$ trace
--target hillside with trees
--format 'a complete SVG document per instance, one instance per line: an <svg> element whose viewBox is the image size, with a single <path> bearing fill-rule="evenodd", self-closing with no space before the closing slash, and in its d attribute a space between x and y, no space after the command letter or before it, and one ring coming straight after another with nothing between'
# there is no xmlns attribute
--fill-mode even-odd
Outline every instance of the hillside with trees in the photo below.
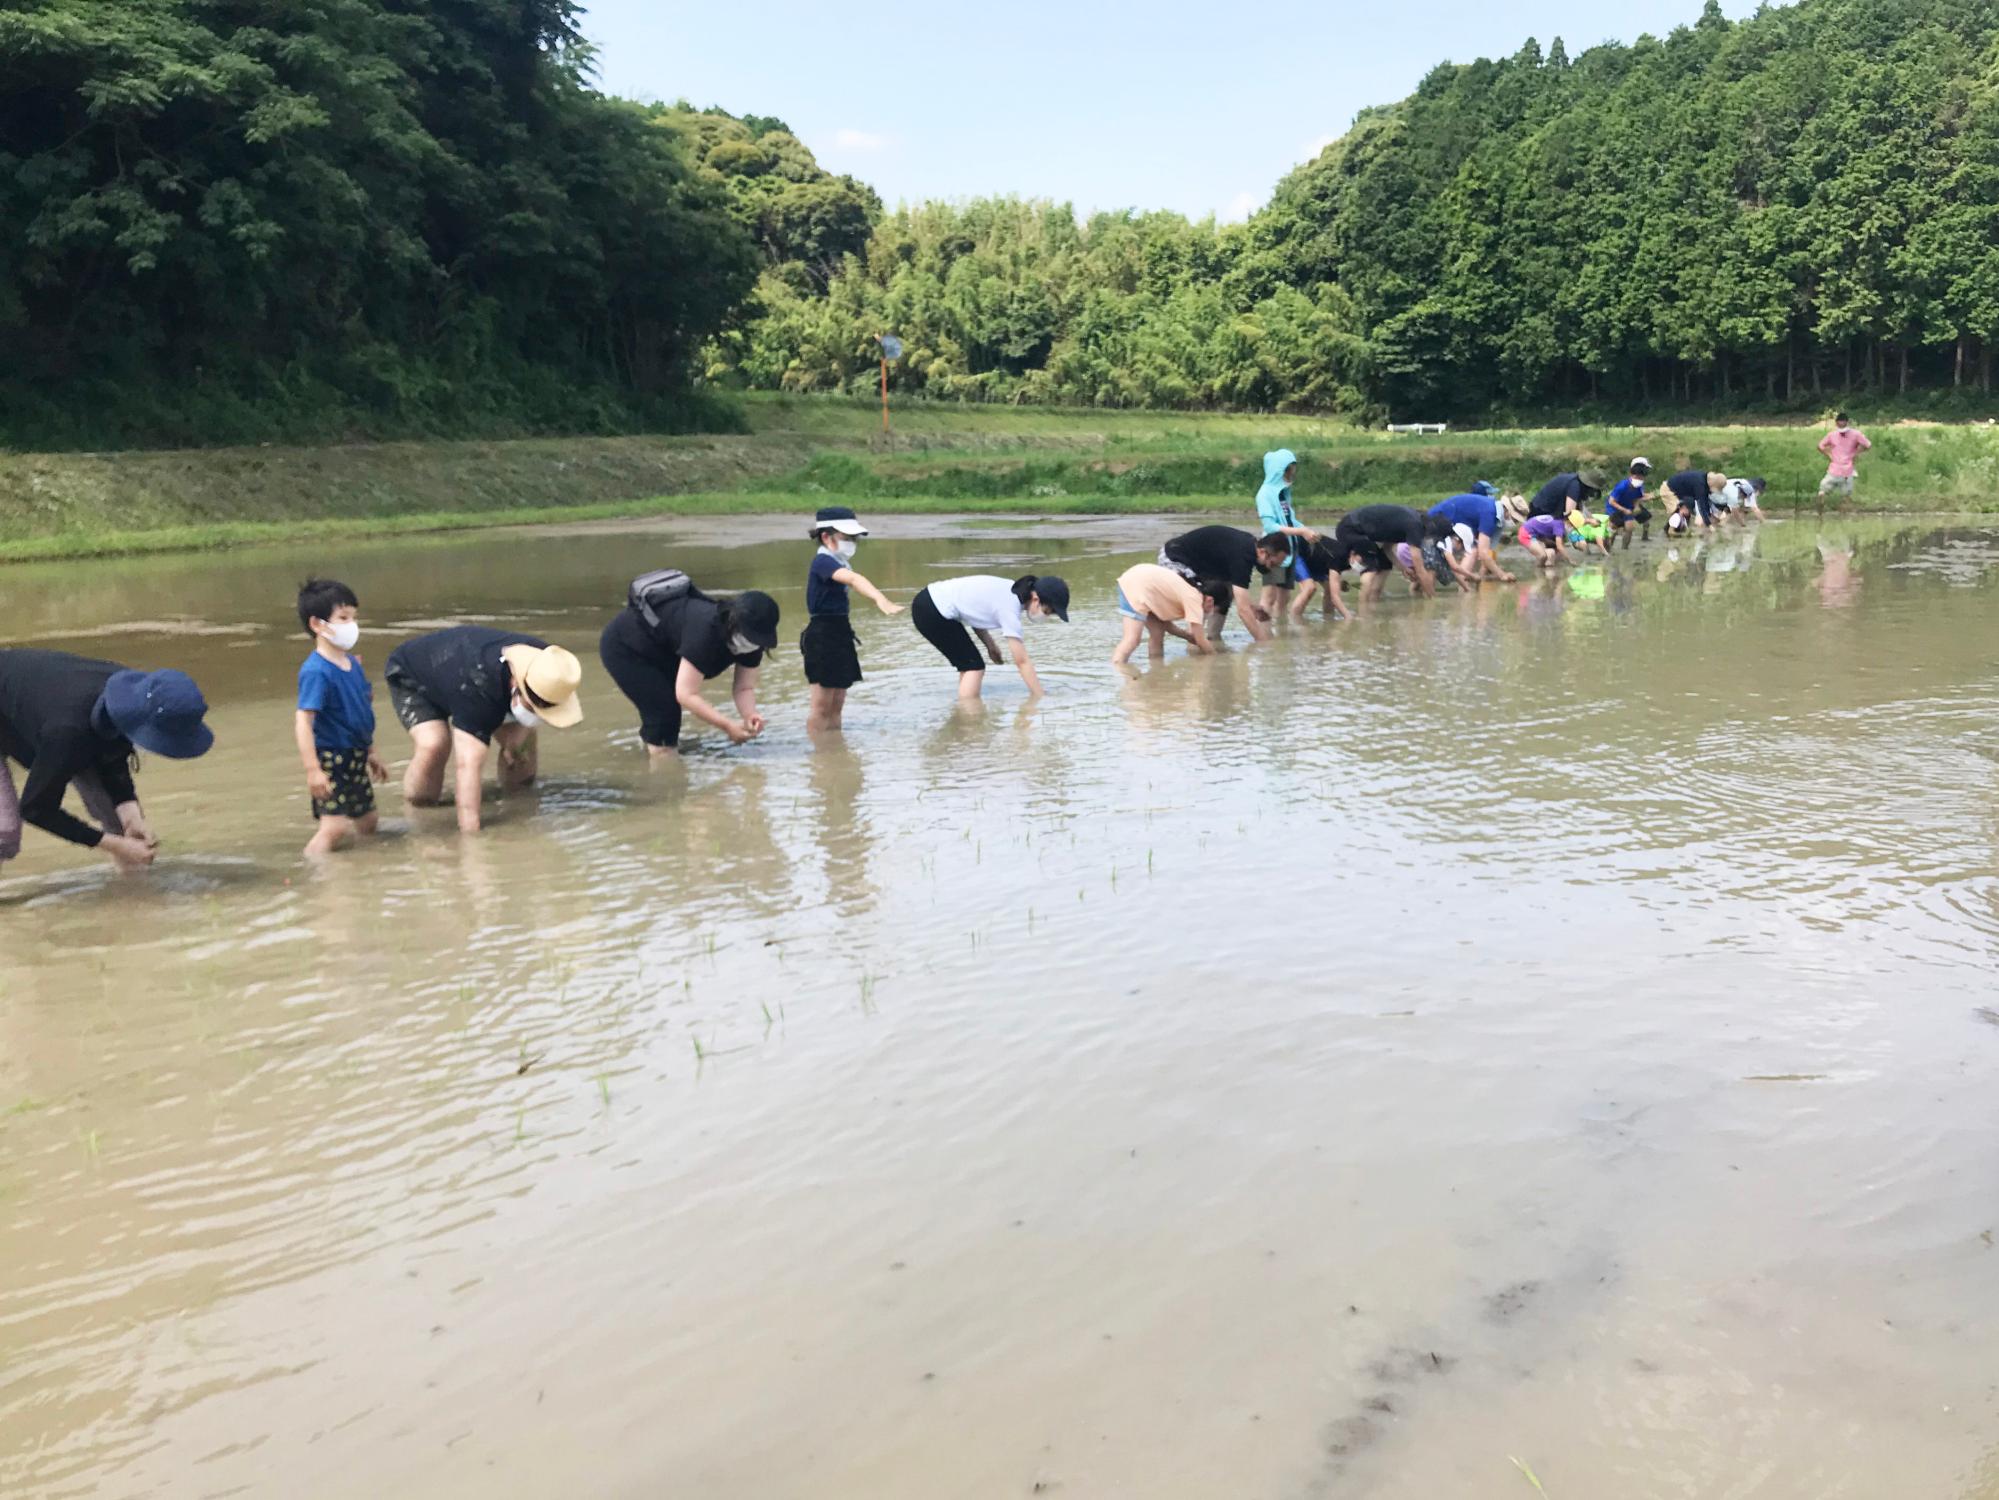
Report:
<svg viewBox="0 0 1999 1500"><path fill-rule="evenodd" d="M1405 101L1363 111L1343 138L1285 178L1246 225L1010 199L884 207L868 185L826 172L779 119L613 99L594 89L581 5L563 0L19 0L0 14L0 441L26 447L665 430L733 421L723 388L861 392L873 388L877 331L903 337L899 392L951 400L1446 417L1818 408L1850 391L1939 413L1987 411L1999 336L1999 0L1808 0L1731 24L1714 5L1671 35L1569 54L1562 42L1435 69Z"/></svg>
<svg viewBox="0 0 1999 1500"><path fill-rule="evenodd" d="M1626 407L1818 403L1833 391L1989 393L1999 321L1999 9L1989 0L1808 0L1730 24L1711 1L1697 22L1664 38L1594 48L1570 59L1562 43L1434 70L1408 100L1363 112L1347 135L1284 180L1246 227L1189 222L1173 214L1100 215L1079 226L1066 206L1001 201L897 210L819 297L765 278L737 374L754 387L863 389L873 374L871 332L890 327L909 342L902 387L938 396L1130 405L1344 409L1440 417L1611 401Z"/></svg>
<svg viewBox="0 0 1999 1500"><path fill-rule="evenodd" d="M689 394L696 352L738 309L760 267L755 245L723 191L646 108L593 91L577 5L564 0L284 0L17 0L0 12L0 438L31 446L228 442L271 437L593 431L699 424L711 414Z"/></svg>

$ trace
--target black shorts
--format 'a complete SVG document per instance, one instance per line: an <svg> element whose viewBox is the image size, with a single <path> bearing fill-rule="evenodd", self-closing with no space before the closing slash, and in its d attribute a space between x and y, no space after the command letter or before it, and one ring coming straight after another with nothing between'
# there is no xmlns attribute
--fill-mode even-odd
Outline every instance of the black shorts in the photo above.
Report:
<svg viewBox="0 0 1999 1500"><path fill-rule="evenodd" d="M845 689L863 679L857 653L857 639L848 616L814 615L800 636L800 652L807 682L813 685L830 689Z"/></svg>
<svg viewBox="0 0 1999 1500"><path fill-rule="evenodd" d="M449 719L448 710L428 698L420 685L392 665L385 671L384 680L389 691L392 708L398 720L406 730L413 730L418 724Z"/></svg>
<svg viewBox="0 0 1999 1500"><path fill-rule="evenodd" d="M682 709L677 696L677 678L681 662L679 656L666 654L652 639L637 615L628 608L612 620L600 634L599 659L616 686L640 710L642 742L651 747L677 748L682 722Z"/></svg>
<svg viewBox="0 0 1999 1500"><path fill-rule="evenodd" d="M983 672L989 665L968 628L960 622L944 618L926 587L914 599L910 612L916 628L960 673Z"/></svg>
<svg viewBox="0 0 1999 1500"><path fill-rule="evenodd" d="M319 766L332 782L332 794L326 799L311 799L311 813L314 819L332 816L359 820L376 810L375 798L368 772L366 748L333 750L317 749L316 754Z"/></svg>
<svg viewBox="0 0 1999 1500"><path fill-rule="evenodd" d="M1652 514L1649 509L1641 504L1633 509L1629 517L1614 511L1607 511L1607 521L1612 530L1619 530L1624 526L1634 522L1641 525L1649 525L1652 519Z"/></svg>

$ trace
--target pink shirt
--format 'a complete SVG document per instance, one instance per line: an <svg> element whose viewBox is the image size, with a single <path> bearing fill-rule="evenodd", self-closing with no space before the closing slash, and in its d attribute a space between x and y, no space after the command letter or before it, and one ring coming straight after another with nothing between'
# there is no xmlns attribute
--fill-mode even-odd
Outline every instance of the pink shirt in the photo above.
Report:
<svg viewBox="0 0 1999 1500"><path fill-rule="evenodd" d="M1817 447L1831 458L1827 477L1836 478L1854 477L1856 472L1855 462L1857 454L1871 448L1871 442L1857 428L1850 427L1843 429L1836 428L1825 436Z"/></svg>

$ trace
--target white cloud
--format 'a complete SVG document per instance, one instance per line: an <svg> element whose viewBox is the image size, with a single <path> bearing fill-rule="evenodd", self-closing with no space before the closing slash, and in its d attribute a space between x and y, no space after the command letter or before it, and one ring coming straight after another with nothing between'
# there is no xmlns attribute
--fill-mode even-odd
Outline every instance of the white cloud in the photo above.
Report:
<svg viewBox="0 0 1999 1500"><path fill-rule="evenodd" d="M843 149L858 151L877 151L885 149L890 143L889 137L852 128L841 128L835 132L834 142L836 146Z"/></svg>
<svg viewBox="0 0 1999 1500"><path fill-rule="evenodd" d="M1243 222L1261 205L1262 195L1245 191L1232 198L1222 211L1221 216L1223 222Z"/></svg>

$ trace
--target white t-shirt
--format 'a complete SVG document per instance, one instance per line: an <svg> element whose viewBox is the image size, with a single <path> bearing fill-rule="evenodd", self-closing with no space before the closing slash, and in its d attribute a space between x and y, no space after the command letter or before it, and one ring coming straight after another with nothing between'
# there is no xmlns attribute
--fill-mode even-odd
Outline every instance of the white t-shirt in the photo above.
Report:
<svg viewBox="0 0 1999 1500"><path fill-rule="evenodd" d="M1760 509L1759 499L1753 486L1746 479L1729 479L1722 492L1723 502L1733 508L1750 507Z"/></svg>
<svg viewBox="0 0 1999 1500"><path fill-rule="evenodd" d="M927 589L933 603L944 618L957 621L972 629L993 632L1018 640L1023 634L1023 604L1013 592L1011 580L989 575L974 575L931 583Z"/></svg>

